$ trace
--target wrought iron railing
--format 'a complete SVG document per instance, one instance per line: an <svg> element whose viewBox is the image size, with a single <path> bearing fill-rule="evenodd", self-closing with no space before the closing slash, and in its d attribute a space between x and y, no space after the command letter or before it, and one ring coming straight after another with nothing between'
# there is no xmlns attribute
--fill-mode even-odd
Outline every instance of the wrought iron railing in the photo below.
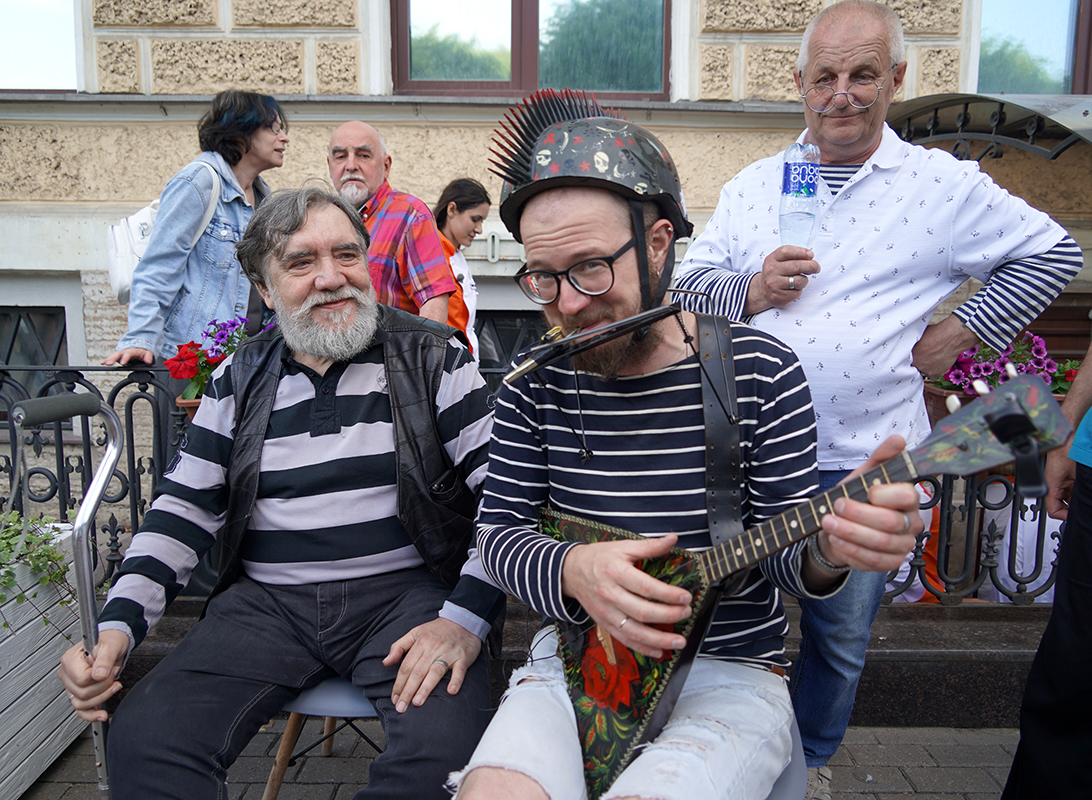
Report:
<svg viewBox="0 0 1092 800"><path fill-rule="evenodd" d="M957 605L969 598L1000 600L1022 605L1048 598L1053 585L1053 551L1059 534L1038 506L1018 495L1005 475L926 480L933 498L922 508L935 509L932 535L922 534L908 568L890 581L885 602L908 600L923 591L945 605ZM15 452L15 431L10 419L11 405L30 396L26 388L29 382L39 387L37 395L76 391L95 392L117 411L122 420L125 436L124 456L114 476L95 527L101 585L115 574L130 532L140 526L156 486L182 438L187 423L185 414L174 407L161 366L133 369L40 366L0 367L0 418L7 433L8 448L0 453L0 496L8 505ZM64 519L76 506L90 480L102 450L100 427L81 418L75 426L58 424L25 432L30 471L27 513ZM191 582L190 593L206 592L214 575L206 562Z"/></svg>
<svg viewBox="0 0 1092 800"><path fill-rule="evenodd" d="M33 516L49 516L62 521L71 515L90 482L103 448L102 427L93 419L81 418L24 431L28 473L26 508L11 485L16 454L16 432L10 416L13 404L32 396L26 386L35 385L34 397L75 391L95 393L120 415L125 439L123 457L110 482L102 507L93 529L98 580L100 585L114 577L129 533L140 525L162 473L178 446L188 420L185 413L175 407L166 385L167 370L158 366L130 370L105 367L0 366L0 414L7 445L0 454L0 498L5 509L11 507ZM199 591L208 580L207 567L200 570L193 588Z"/></svg>

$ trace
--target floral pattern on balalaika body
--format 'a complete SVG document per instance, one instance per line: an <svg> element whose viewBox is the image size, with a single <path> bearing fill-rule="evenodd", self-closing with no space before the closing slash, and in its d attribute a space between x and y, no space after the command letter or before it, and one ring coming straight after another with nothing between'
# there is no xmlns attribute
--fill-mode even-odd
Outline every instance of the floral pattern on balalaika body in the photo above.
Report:
<svg viewBox="0 0 1092 800"><path fill-rule="evenodd" d="M596 798L610 786L632 758L634 748L658 734L660 726L649 725L676 670L690 666L686 651L668 651L659 659L640 654L614 641L609 652L592 621L582 624L558 622L558 647L575 712L581 745L585 758L585 778L589 798ZM700 561L692 553L675 547L665 556L638 562L638 567L654 578L692 592L694 609L712 605L713 596ZM643 537L636 534L544 508L540 514L540 531L560 541L587 543ZM711 615L697 613L670 627L689 641L701 641Z"/></svg>
<svg viewBox="0 0 1092 800"><path fill-rule="evenodd" d="M692 592L692 616L671 627L688 641L685 648L655 659L629 650L589 621L579 625L558 620L558 650L577 721L589 800L598 800L633 758L635 747L656 737L667 722L722 592L731 593L748 569L771 554L820 530L820 519L831 510L837 496L867 501L869 487L877 483L912 482L927 474L967 475L1009 462L1017 453L1020 461L1038 465L1038 454L1063 443L1071 428L1041 379L1021 376L946 418L924 442L876 467L747 530L727 542L698 554L677 548L662 557L637 563L650 576ZM558 540L586 544L640 536L621 529L546 508L540 510L539 531Z"/></svg>

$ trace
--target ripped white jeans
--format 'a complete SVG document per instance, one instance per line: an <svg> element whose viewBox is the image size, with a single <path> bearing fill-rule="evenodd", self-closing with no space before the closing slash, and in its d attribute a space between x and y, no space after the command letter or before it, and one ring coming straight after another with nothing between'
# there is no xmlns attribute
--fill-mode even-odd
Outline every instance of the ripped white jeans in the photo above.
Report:
<svg viewBox="0 0 1092 800"><path fill-rule="evenodd" d="M694 664L667 725L657 738L636 757L601 799L632 797L678 800L726 799L763 800L790 759L792 708L785 680L772 672L740 664L701 659ZM533 660L514 672L504 699L465 769L451 775L449 786L456 791L467 774L478 766L514 770L537 781L552 800L582 800L586 797L581 754L574 715L564 679L561 661L553 655ZM556 652L556 640L552 634L534 647L535 654Z"/></svg>

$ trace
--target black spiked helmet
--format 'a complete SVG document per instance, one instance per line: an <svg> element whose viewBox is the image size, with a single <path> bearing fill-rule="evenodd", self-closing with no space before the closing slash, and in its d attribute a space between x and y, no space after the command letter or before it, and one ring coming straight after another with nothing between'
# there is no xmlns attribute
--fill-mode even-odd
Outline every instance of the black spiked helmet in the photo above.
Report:
<svg viewBox="0 0 1092 800"><path fill-rule="evenodd" d="M599 187L628 199L638 240L637 254L641 265L642 301L645 310L661 303L673 271L673 247L669 249L669 264L665 264L660 287L654 298L650 293L641 202L655 201L663 216L672 223L675 238L690 237L693 227L686 217L681 181L671 156L659 140L646 130L624 119L613 109L604 109L586 92L542 90L524 98L521 104L510 109L493 137L492 172L503 179L500 208L501 221L521 243L520 220L524 204L541 192L565 186Z"/></svg>

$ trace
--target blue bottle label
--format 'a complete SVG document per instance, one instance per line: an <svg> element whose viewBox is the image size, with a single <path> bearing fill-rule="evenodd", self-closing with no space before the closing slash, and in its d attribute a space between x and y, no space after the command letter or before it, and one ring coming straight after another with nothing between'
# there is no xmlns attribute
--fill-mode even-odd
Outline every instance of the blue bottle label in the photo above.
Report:
<svg viewBox="0 0 1092 800"><path fill-rule="evenodd" d="M784 164L783 176L782 193L792 195L810 197L816 194L819 168L817 164L805 162L788 162Z"/></svg>

